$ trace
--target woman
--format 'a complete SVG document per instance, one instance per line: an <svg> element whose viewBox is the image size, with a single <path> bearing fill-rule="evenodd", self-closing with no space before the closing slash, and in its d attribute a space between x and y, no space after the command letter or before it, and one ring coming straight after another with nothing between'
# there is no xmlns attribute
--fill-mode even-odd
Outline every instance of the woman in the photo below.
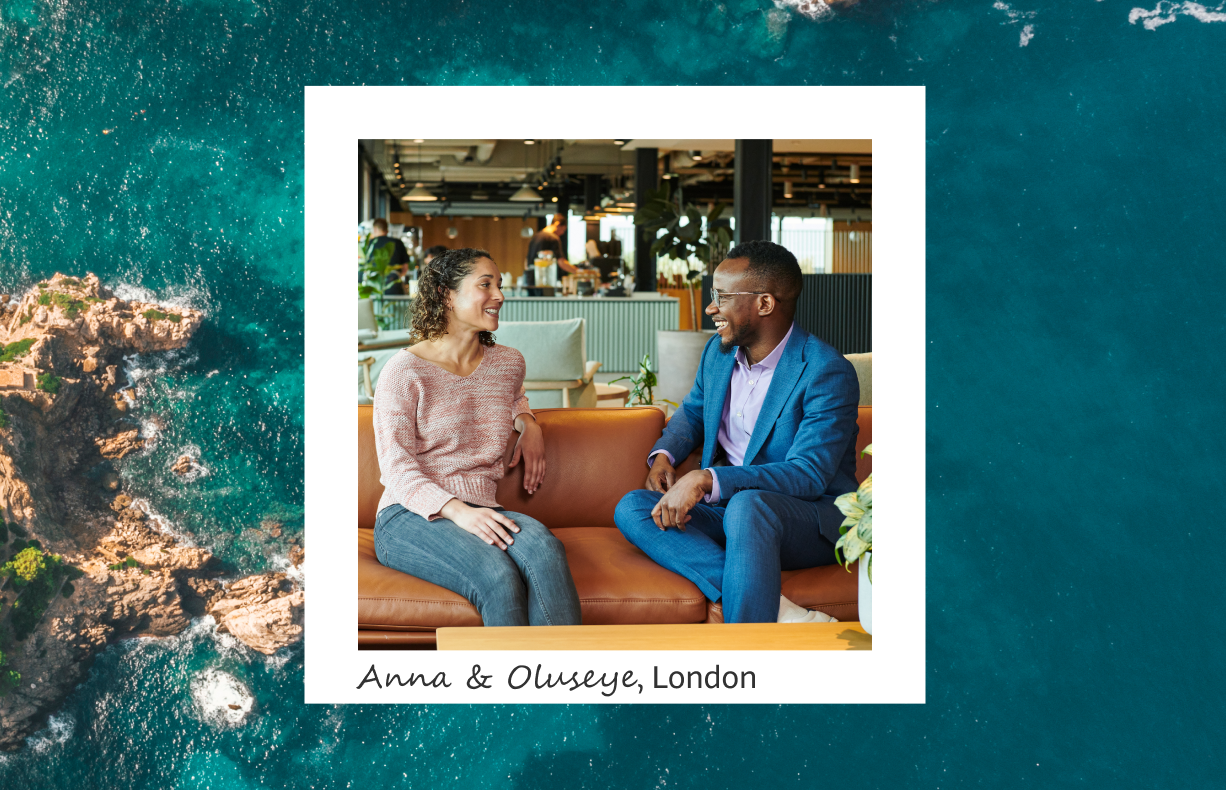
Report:
<svg viewBox="0 0 1226 790"><path fill-rule="evenodd" d="M541 485L546 469L543 438L523 391L525 364L520 352L493 342L503 298L499 271L485 250L461 249L444 252L422 269L412 325L415 344L396 355L382 371L374 403L374 429L384 491L375 525L375 553L382 564L460 593L477 607L486 626L580 624L580 605L562 545L539 520L502 509L495 500L496 483L504 475L503 454L513 429L520 433L510 464L525 463L524 487L530 495Z"/></svg>

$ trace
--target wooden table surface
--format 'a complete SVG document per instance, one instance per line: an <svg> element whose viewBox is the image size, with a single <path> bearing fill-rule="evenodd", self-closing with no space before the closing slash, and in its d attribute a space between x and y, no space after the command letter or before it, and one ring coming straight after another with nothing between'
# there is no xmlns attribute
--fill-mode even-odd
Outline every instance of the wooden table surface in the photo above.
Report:
<svg viewBox="0 0 1226 790"><path fill-rule="evenodd" d="M871 650L872 637L862 630L858 622L775 624L683 624L501 627L441 628L437 630L437 649L443 650Z"/></svg>

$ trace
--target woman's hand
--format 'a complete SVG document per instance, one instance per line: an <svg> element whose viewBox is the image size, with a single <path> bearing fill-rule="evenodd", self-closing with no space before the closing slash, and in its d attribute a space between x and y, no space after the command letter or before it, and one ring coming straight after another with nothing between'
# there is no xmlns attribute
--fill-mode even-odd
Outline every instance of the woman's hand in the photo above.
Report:
<svg viewBox="0 0 1226 790"><path fill-rule="evenodd" d="M450 520L465 530L484 540L487 544L496 546L504 551L514 542L509 533L517 533L521 530L513 521L497 511L487 508L474 508L454 498L447 502L439 512L441 516Z"/></svg>
<svg viewBox="0 0 1226 790"><path fill-rule="evenodd" d="M542 484L546 469L544 444L542 430L533 417L521 414L516 420L516 429L520 431L520 437L516 444L509 467L514 467L519 461L522 455L525 463L524 488L531 495Z"/></svg>

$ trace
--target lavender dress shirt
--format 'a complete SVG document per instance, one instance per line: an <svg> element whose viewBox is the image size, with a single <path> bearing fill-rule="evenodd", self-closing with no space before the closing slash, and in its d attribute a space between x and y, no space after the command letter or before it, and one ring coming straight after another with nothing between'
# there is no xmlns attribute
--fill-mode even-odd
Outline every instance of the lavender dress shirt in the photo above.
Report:
<svg viewBox="0 0 1226 790"><path fill-rule="evenodd" d="M788 332L775 348L757 364L748 365L742 347L737 347L734 367L730 381L728 395L725 399L718 438L730 465L741 466L755 426L776 368L793 331L790 327ZM712 476L712 491L703 498L708 505L718 503L721 499L718 475L715 468L707 468ZM671 453L665 450L660 450L648 457L649 467L656 454L664 453L675 467L676 462Z"/></svg>

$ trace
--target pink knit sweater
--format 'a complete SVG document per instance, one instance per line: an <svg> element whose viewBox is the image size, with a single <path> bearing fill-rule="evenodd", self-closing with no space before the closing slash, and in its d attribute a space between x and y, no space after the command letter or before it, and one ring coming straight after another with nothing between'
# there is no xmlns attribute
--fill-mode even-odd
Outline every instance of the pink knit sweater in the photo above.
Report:
<svg viewBox="0 0 1226 790"><path fill-rule="evenodd" d="M384 492L377 509L397 504L433 521L440 510L452 498L482 506L494 507L497 481L504 477L503 457L516 415L531 414L523 387L526 363L518 350L498 345L484 348L484 356L478 367L467 377L458 376L403 350L387 363L379 378L374 403L374 430Z"/></svg>

